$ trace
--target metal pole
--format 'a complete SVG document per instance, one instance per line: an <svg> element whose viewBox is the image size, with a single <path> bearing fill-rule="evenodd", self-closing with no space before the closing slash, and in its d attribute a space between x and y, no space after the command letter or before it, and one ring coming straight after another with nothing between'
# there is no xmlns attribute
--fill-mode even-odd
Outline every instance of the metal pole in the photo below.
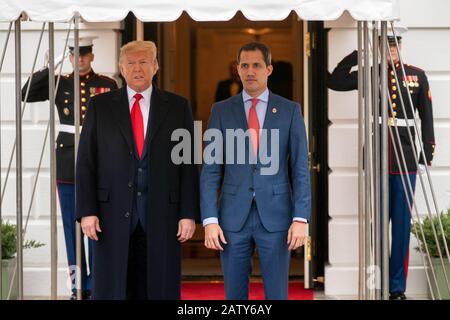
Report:
<svg viewBox="0 0 450 320"><path fill-rule="evenodd" d="M389 186L388 151L388 128L387 123L388 119L387 94L387 62L386 58L387 46L387 22L382 20L381 25L381 76L381 115L382 119L381 134L381 174L382 206L381 208L382 222L382 298L385 300L389 299L389 218Z"/></svg>
<svg viewBox="0 0 450 320"><path fill-rule="evenodd" d="M19 300L23 300L23 245L22 222L22 127L21 122L22 118L21 103L21 25L20 16L15 23L15 72L16 106L16 141L17 145L16 156L16 221L17 243L16 242L17 250L17 276L18 298Z"/></svg>
<svg viewBox="0 0 450 320"><path fill-rule="evenodd" d="M375 22L372 24L373 28L373 33L372 37L373 45L372 47L373 57L372 76L373 80L372 92L373 106L373 119L374 141L373 158L375 163L374 196L374 226L373 230L375 241L374 240L375 266L376 270L375 277L376 281L375 294L376 301L381 299L381 289L378 284L381 284L381 275L378 271L381 266L381 226L380 222L381 218L380 214L380 202L381 198L380 191L380 126L378 119L379 119L379 57L378 53L379 49L378 29Z"/></svg>
<svg viewBox="0 0 450 320"><path fill-rule="evenodd" d="M55 149L52 142L51 144L50 151L50 203L51 211L50 222L51 254L51 299L56 301L57 297L57 238L56 193L56 162ZM55 104L55 85L54 46L54 23L50 22L49 25L49 104L50 138L51 142L55 141L55 114L54 110Z"/></svg>
<svg viewBox="0 0 450 320"><path fill-rule="evenodd" d="M419 143L420 153L424 159L425 165L425 169L428 180L431 193L438 220L440 230L442 235L442 239L447 258L450 264L450 255L440 215L440 210L439 210L432 182L431 177L427 164L427 160L422 140L420 138L418 139ZM396 47L398 52L399 60L402 72L402 75L406 82L406 73L398 42L393 23L391 21L391 27L393 31ZM420 137L420 133L418 128L418 124L415 115L414 105L413 104L411 95L408 87L406 91L410 105L410 109L413 115L414 127L416 133L418 137ZM417 167L419 166L419 162L417 158L417 154L415 146L415 142L413 141L411 133L409 129L410 127L407 122L408 131L408 135L410 139L413 149L415 160ZM419 176L423 190L426 195L425 186L422 175L419 170ZM447 283L448 290L450 294L450 287L447 275L448 274L444 273ZM405 106L402 101L402 108L406 116ZM438 248L439 253L440 251L439 242L437 242ZM428 202L427 196L425 199L428 205ZM428 208L430 215L432 211ZM434 230L434 225L432 222L432 226ZM444 264L443 259L441 264ZM400 93L400 97L402 96Z"/></svg>
<svg viewBox="0 0 450 320"><path fill-rule="evenodd" d="M1 196L0 203L0 262L2 258L2 232L1 228L2 216L2 189L1 168L2 168L1 161L1 156L0 159L0 198ZM0 61L0 76L1 74L2 67L3 65L4 57L5 57L8 44L10 35L12 28L12 22L10 22L8 31L3 49L2 55ZM3 277L2 272L2 267L0 267L0 299L1 301L3 296L2 289L3 285L2 278ZM1 152L1 113L0 111L0 150ZM1 111L1 100L0 102L0 109Z"/></svg>
<svg viewBox="0 0 450 320"><path fill-rule="evenodd" d="M363 300L366 298L365 293L365 248L364 243L365 239L364 216L364 180L363 157L364 136L363 125L364 127L363 118L363 55L362 22L358 21L357 26L358 24L358 216L359 238L359 276L358 299Z"/></svg>
<svg viewBox="0 0 450 320"><path fill-rule="evenodd" d="M13 22L10 22L7 35L5 41L4 47L3 48L2 55L0 61L0 72L1 72L5 56L6 56L6 52L8 45L9 40L12 28Z"/></svg>
<svg viewBox="0 0 450 320"><path fill-rule="evenodd" d="M31 211L32 205L34 201L35 194L38 180L39 177L46 144L50 129L50 121L48 121L42 147L41 149L41 153L37 168L36 177L31 194L30 203L28 208L27 217L24 228L24 232L26 232ZM57 79L55 87L55 100L56 98L56 92L58 91L59 83L61 76L62 69L64 64L64 59L59 67ZM66 39L65 45L63 51L64 54L67 49L67 45L68 39L70 32L71 24L70 24Z"/></svg>
<svg viewBox="0 0 450 320"><path fill-rule="evenodd" d="M433 218L427 195L425 184L422 177L422 174L419 173L419 179L424 194L424 198L427 208L428 217L429 216L434 237L442 266L445 270L445 265L441 251L439 238L436 231L436 228L432 219ZM442 228L442 224L435 197L428 168L425 165L427 173L435 207L438 220L441 229L445 250L450 263L450 258L446 241L445 234ZM417 167L419 166L419 162L415 145L415 141L412 136L411 132L411 128L408 122L406 122L406 126L409 140L411 144L412 153ZM397 49L403 77L407 85L406 74L401 56L399 47L395 32L393 31ZM403 113L407 115L405 104L401 92L401 85L398 79L396 71L394 73L395 79L399 86L400 93L399 96ZM408 85L406 89L409 100L411 112L415 115L413 102L409 90ZM425 162L427 161L421 139L419 138L420 151L423 157ZM420 138L420 133L418 130L418 125L415 116L413 117L414 123L413 128ZM447 273L444 271L444 276L449 293L450 291L450 284ZM393 70L395 70L394 64L392 60L392 56L389 51ZM394 31L394 29L392 22L391 26Z"/></svg>
<svg viewBox="0 0 450 320"><path fill-rule="evenodd" d="M79 71L79 25L80 19L78 15L73 19L75 19L74 30L74 121L75 131L74 154L75 168L76 166L76 162L78 150L78 146L80 131L80 94ZM83 241L81 231L80 223L76 222L76 261L77 265L76 270L76 283L77 299L80 300L82 299L81 277L81 264L82 260L81 243ZM75 199L76 197L76 187L75 189ZM76 176L75 178L75 186L76 184Z"/></svg>
<svg viewBox="0 0 450 320"><path fill-rule="evenodd" d="M364 158L365 180L365 250L366 272L368 265L370 268L370 257L371 247L370 243L371 229L371 222L370 218L371 214L371 176L370 169L371 165L370 163L372 158L370 144L371 137L370 124L370 118L371 114L370 109L370 74L369 39L368 22L363 22L364 34L364 101L365 139ZM366 285L366 298L371 300L371 289Z"/></svg>
<svg viewBox="0 0 450 320"><path fill-rule="evenodd" d="M420 217L417 207L414 204L414 198L413 196L410 202L410 196L414 194L409 176L410 175L406 175L406 179L408 184L408 189L406 185L405 180L405 175L402 174L400 175L406 200L411 211L413 207L416 214L417 219L420 223ZM406 173L408 171L404 154L402 147L399 152L395 143L392 143L393 148L395 157L399 168L403 168ZM434 268L431 262L431 255L430 257L428 246L425 240L423 241L425 250L429 263L432 273L434 282L437 288L437 281L435 273ZM435 300L430 278L427 267L424 268L426 276L429 289L433 300ZM388 99L389 105L389 111L393 113L392 101L389 95L389 91L386 87L386 94ZM425 255L422 246L418 246L421 255L422 261L424 266L426 266ZM400 137L397 124L394 121L394 127L397 141L400 141ZM394 134L391 127L388 124L389 134L388 138L390 137L392 142L393 140ZM419 236L416 225L413 223L413 230L415 235L417 239L420 239ZM422 225L418 224L422 238L425 239ZM411 218L414 222L414 217L410 211ZM438 292L439 298L440 300L441 298L440 292ZM401 163L400 160L399 154L400 153L402 161ZM409 188L410 195L406 192ZM380 86L380 93L381 91L381 84Z"/></svg>
<svg viewBox="0 0 450 320"><path fill-rule="evenodd" d="M23 99L22 108L22 118L25 111L33 77L38 55L40 48L43 36L45 29L45 24L47 23L43 23L36 51L30 76L25 94L25 99ZM8 167L5 179L5 183L3 189L2 196L2 200L4 197L4 192L5 194L7 184L9 180L9 176L11 169L14 155L16 147L16 141L14 141L12 150L10 156Z"/></svg>
<svg viewBox="0 0 450 320"><path fill-rule="evenodd" d="M414 193L409 175L407 174L400 174L401 178L403 187L407 201L410 210L414 209L418 221L420 222L420 216L417 208L414 204L414 196L411 197L413 201L409 201L410 195L414 195ZM389 127L389 132L391 139L394 152L399 168L403 168L404 172L407 172L407 166L403 150L400 145L400 152L398 152L396 144L394 141L394 136L391 127ZM419 223L419 227L424 244L425 249L426 253L432 273L435 284L437 288L437 281L434 269L430 255L427 243L426 243L422 225L423 224ZM425 264L425 260L422 248L419 244L419 250L421 254L423 263L431 295L433 300L435 299L433 291L431 285L431 281ZM395 131L397 141L400 141L400 136L397 124L394 121L394 133ZM392 102L390 97L388 94L389 105L389 109L392 114L393 111ZM414 230L416 238L419 240L417 229L415 225L413 225ZM438 292L439 299L441 299L441 295L439 291ZM399 153L401 157L402 162L400 163L399 157ZM405 176L407 182L408 190L406 186L405 181ZM414 221L411 210L410 212L411 217ZM408 196L407 190L410 192ZM388 90L386 87L386 93Z"/></svg>
<svg viewBox="0 0 450 320"><path fill-rule="evenodd" d="M30 78L22 108L22 118L24 113L30 88L32 76L33 76L35 65L36 65L37 57L45 28L45 23L43 23L36 51L36 54L34 59ZM16 149L16 140L14 140L13 148L11 154L5 180L5 184L3 188L1 195L3 201L4 195L4 191L6 190L6 186L8 181L9 174L11 169L13 157ZM25 227L22 228L22 238L24 238L26 233L26 228L28 220L30 213L31 208L30 206L28 213L26 222ZM13 288L14 281L12 281L7 294L7 300L10 296ZM16 275L17 263L17 259L14 266L14 270L12 275L12 279L15 279ZM0 207L2 204L2 200L0 202ZM35 184L38 183L36 179Z"/></svg>

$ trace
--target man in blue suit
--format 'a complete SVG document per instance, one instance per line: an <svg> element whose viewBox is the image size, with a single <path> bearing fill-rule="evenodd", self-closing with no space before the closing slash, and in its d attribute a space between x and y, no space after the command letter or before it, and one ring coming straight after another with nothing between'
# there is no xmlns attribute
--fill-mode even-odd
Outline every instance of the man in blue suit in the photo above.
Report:
<svg viewBox="0 0 450 320"><path fill-rule="evenodd" d="M270 92L267 86L267 81L272 71L270 48L260 43L249 43L240 48L237 55L238 71L244 90L239 94L228 99L214 104L208 124L209 132L221 132L222 139L211 139L205 150L215 149L213 157L222 159L213 162L205 156L201 176L201 212L205 233L205 247L220 251L227 299L248 299L248 288L251 271L251 259L255 246L258 251L264 284L265 299L287 299L290 251L296 249L304 244L311 205L307 142L304 123L299 104L283 98ZM241 145L235 143L240 132L246 132L246 138L241 140ZM240 148L245 149L245 159L240 159ZM220 209L218 194L221 186Z"/></svg>

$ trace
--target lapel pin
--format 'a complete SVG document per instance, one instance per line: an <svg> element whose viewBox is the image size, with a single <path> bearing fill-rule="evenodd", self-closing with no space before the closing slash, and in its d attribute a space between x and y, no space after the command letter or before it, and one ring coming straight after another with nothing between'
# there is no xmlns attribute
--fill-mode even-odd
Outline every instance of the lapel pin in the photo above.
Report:
<svg viewBox="0 0 450 320"><path fill-rule="evenodd" d="M277 113L277 108L275 107L273 108L272 109L272 113L275 113L273 114Z"/></svg>

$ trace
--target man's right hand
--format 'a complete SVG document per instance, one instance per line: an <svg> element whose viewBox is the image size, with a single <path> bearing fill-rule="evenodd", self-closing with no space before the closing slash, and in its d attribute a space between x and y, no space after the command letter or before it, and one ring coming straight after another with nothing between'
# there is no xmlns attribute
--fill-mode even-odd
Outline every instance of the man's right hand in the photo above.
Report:
<svg viewBox="0 0 450 320"><path fill-rule="evenodd" d="M216 223L212 223L205 226L205 246L210 249L218 250L223 251L223 249L221 245L221 241L223 244L227 244L222 230L218 224Z"/></svg>
<svg viewBox="0 0 450 320"><path fill-rule="evenodd" d="M98 216L86 216L86 217L82 217L81 222L81 227L84 234L91 239L94 240L98 241L97 231L98 232L102 232L100 228Z"/></svg>

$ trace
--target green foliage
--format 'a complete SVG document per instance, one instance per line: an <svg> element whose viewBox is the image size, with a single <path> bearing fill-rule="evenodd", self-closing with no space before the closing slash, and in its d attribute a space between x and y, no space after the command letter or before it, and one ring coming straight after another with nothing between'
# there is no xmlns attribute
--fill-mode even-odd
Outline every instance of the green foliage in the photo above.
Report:
<svg viewBox="0 0 450 320"><path fill-rule="evenodd" d="M420 229L420 224L422 227L427 246L431 257L439 257L439 253L437 245L435 239L432 225L434 225L439 242L439 247L444 258L446 253L441 230L439 222L437 215L433 215L431 220L429 216L428 216L421 221L423 222L414 222L411 227L411 231L414 235L414 227L416 227L419 238L418 240L423 251L425 254L425 244L422 237ZM450 207L446 213L441 212L440 216L448 248L450 248ZM419 247L416 247L416 250L419 250Z"/></svg>
<svg viewBox="0 0 450 320"><path fill-rule="evenodd" d="M13 258L16 253L16 226L2 220L1 223L1 233L2 259L9 259ZM45 244L38 242L34 240L28 240L23 243L23 248L27 249L32 248L38 248L44 246Z"/></svg>

